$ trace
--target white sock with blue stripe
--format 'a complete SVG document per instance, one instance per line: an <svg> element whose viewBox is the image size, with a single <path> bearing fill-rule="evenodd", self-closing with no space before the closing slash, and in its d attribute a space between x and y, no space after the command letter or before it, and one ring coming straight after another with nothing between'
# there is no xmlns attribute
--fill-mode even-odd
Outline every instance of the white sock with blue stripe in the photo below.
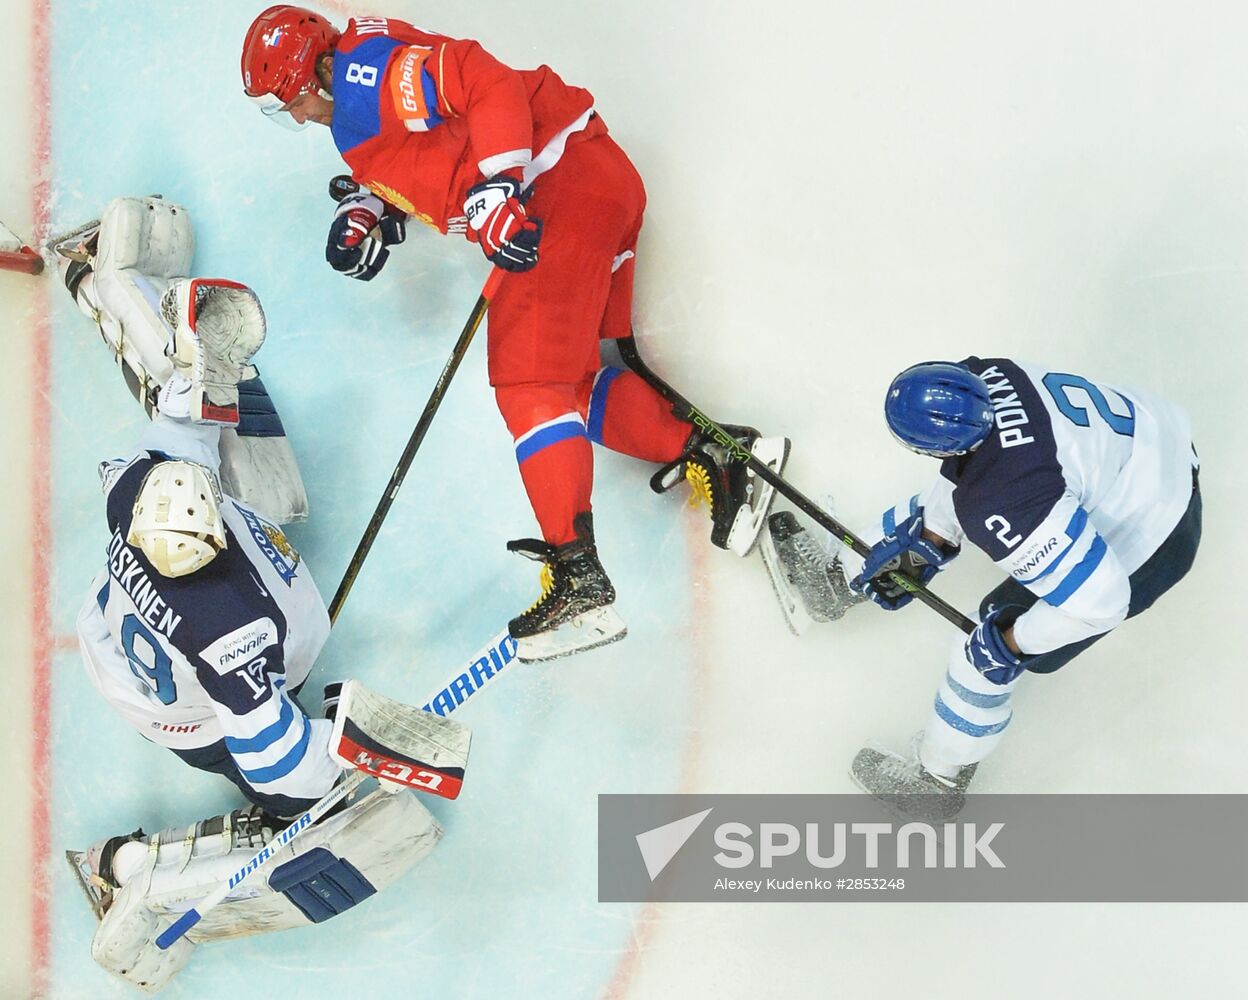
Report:
<svg viewBox="0 0 1248 1000"><path fill-rule="evenodd" d="M986 679L966 660L964 649L965 638L959 634L951 648L947 671L939 687L919 751L920 762L932 773L948 777L954 777L960 768L983 760L995 749L1012 717L1009 698L1019 679L1005 685L997 685Z"/></svg>

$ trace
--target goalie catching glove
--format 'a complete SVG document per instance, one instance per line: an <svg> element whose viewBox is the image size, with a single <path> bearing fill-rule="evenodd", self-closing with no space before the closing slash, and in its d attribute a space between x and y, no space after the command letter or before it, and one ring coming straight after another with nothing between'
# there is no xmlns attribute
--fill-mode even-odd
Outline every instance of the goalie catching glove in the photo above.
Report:
<svg viewBox="0 0 1248 1000"><path fill-rule="evenodd" d="M232 427L239 424L239 384L251 359L263 343L266 333L265 317L256 294L249 288L232 280L196 278L175 280L161 299L161 314L174 336L167 349L179 379L171 378L162 395L162 412L174 417L185 416L196 422Z"/></svg>
<svg viewBox="0 0 1248 1000"><path fill-rule="evenodd" d="M355 193L347 194L340 201L328 234L326 253L327 262L336 270L358 280L369 281L378 274L388 259L389 247L403 242L406 237L406 217L361 186Z"/></svg>
<svg viewBox="0 0 1248 1000"><path fill-rule="evenodd" d="M522 186L516 172L500 173L474 186L468 192L463 208L469 224L469 239L479 242L485 255L495 266L510 272L525 272L538 264L538 247L542 232L542 221L528 217L523 202Z"/></svg>

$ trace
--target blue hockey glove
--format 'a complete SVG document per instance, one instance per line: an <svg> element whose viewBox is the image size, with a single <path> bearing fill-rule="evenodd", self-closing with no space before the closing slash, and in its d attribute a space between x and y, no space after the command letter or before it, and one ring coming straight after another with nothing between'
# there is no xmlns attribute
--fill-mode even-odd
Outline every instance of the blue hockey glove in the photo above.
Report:
<svg viewBox="0 0 1248 1000"><path fill-rule="evenodd" d="M890 573L897 572L924 585L945 565L959 554L960 547L951 547L947 550L923 537L923 515L920 511L895 526L895 530L874 546L865 560L862 572L849 583L852 590L868 596L885 610L898 610L912 600L911 594L901 585L891 579Z"/></svg>
<svg viewBox="0 0 1248 1000"><path fill-rule="evenodd" d="M993 608L965 642L965 654L968 662L986 678L994 684L1005 685L1017 678L1026 668L1027 662L1034 658L1025 654L1015 654L1005 642L1000 619L1006 608Z"/></svg>

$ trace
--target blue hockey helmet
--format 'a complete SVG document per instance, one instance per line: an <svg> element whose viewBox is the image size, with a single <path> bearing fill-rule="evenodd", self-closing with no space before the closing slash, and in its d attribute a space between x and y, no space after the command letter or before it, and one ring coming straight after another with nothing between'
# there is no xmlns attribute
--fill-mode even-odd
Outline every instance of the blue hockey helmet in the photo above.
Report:
<svg viewBox="0 0 1248 1000"><path fill-rule="evenodd" d="M936 457L948 457L967 453L985 440L993 425L993 409L985 380L960 365L948 362L925 362L906 369L893 380L885 399L885 417L890 430L900 443L912 451Z"/></svg>

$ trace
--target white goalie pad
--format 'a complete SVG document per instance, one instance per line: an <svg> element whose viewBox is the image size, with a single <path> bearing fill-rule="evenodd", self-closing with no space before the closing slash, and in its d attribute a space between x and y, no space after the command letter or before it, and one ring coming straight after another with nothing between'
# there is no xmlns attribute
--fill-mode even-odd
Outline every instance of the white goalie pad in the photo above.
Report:
<svg viewBox="0 0 1248 1000"><path fill-rule="evenodd" d="M324 922L393 883L432 852L443 830L413 794L390 795L377 789L340 813L318 823L280 851L266 872L243 884L167 950L160 950L154 940L171 922L213 890L277 832L234 820L238 813L163 832L146 843L137 841L121 846L112 862L117 880L123 883L99 908L104 912L92 942L92 957L108 971L152 993L160 989L187 963L196 944ZM85 871L88 852L71 852L70 859L85 888L91 879Z"/></svg>
<svg viewBox="0 0 1248 1000"><path fill-rule="evenodd" d="M461 790L470 749L471 730L462 724L378 694L353 679L343 683L330 742L330 752L344 767L362 770L383 780L383 787L410 787L450 799L456 798Z"/></svg>
<svg viewBox="0 0 1248 1000"><path fill-rule="evenodd" d="M308 500L294 452L261 380L257 378L240 384L241 427L223 429L220 441L220 476L226 492L263 512L279 526L305 520L308 515ZM253 407L249 416L247 406Z"/></svg>
<svg viewBox="0 0 1248 1000"><path fill-rule="evenodd" d="M161 315L160 301L173 279L189 276L195 243L189 213L181 206L153 198L118 198L109 203L102 216L91 273L79 287L79 306L95 318L104 339L125 371L127 382L150 415L155 411L157 394L174 369L167 352L173 332Z"/></svg>
<svg viewBox="0 0 1248 1000"><path fill-rule="evenodd" d="M189 214L184 207L155 198L117 198L108 205L101 218L90 273L77 285L76 300L80 309L97 323L103 338L123 372L126 383L150 417L157 411L160 391L175 370L171 358L177 314L162 315L161 301L176 281L189 276L195 241ZM298 465L277 412L255 367L249 364L238 375L238 428L224 428L221 437L221 478L224 491L256 508L281 525L306 519L309 504Z"/></svg>

